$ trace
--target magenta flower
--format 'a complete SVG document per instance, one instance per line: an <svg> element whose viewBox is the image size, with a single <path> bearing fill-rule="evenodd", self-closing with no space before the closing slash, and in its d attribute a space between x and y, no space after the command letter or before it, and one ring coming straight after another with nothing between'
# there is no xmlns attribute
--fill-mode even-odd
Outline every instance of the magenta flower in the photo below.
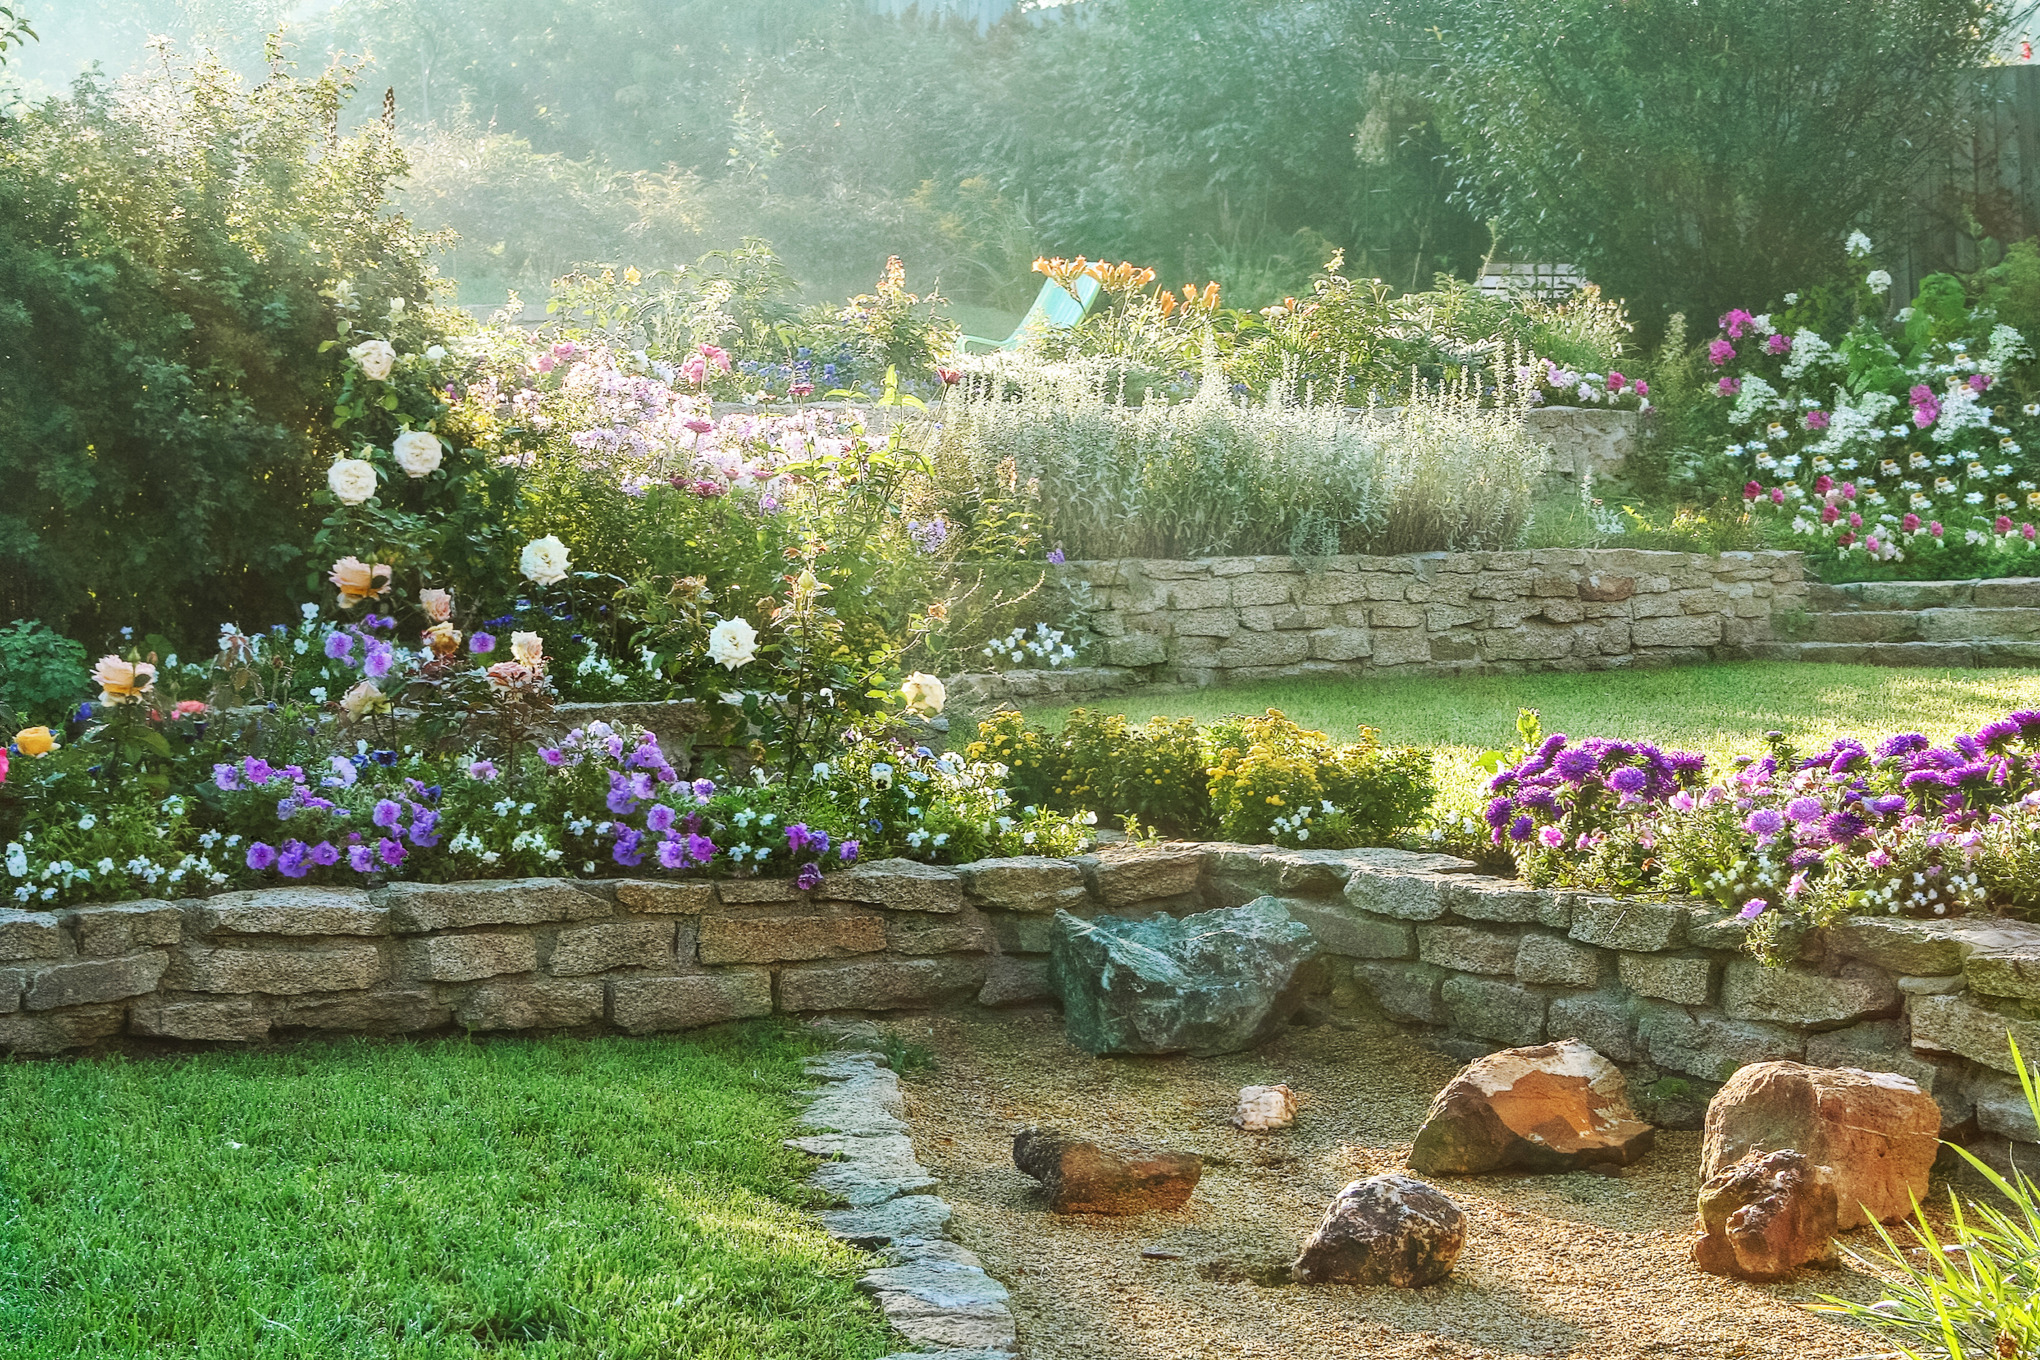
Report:
<svg viewBox="0 0 2040 1360"><path fill-rule="evenodd" d="M1611 371L1606 377L1606 385L1608 390L1613 393L1621 393L1627 384L1627 379L1622 373Z"/></svg>
<svg viewBox="0 0 2040 1360"><path fill-rule="evenodd" d="M1769 494L1769 499L1773 505L1782 505L1785 499L1784 489L1781 487L1773 487Z"/></svg>
<svg viewBox="0 0 2040 1360"><path fill-rule="evenodd" d="M1741 337L1745 330L1754 324L1754 316L1742 308L1733 308L1720 319L1720 325L1732 339Z"/></svg>
<svg viewBox="0 0 2040 1360"><path fill-rule="evenodd" d="M1724 376L1717 381L1717 388L1720 394L1726 396L1733 396L1740 392L1741 384L1738 378Z"/></svg>
<svg viewBox="0 0 2040 1360"><path fill-rule="evenodd" d="M1991 376L1983 373L1976 373L1969 376L1966 382L1971 391L1979 394L1987 390L1992 384L1993 380Z"/></svg>
<svg viewBox="0 0 2040 1360"><path fill-rule="evenodd" d="M1822 817L1824 809L1819 799L1811 797L1801 797L1789 801L1784 812L1794 822L1803 824L1815 821Z"/></svg>
<svg viewBox="0 0 2040 1360"><path fill-rule="evenodd" d="M1718 367L1723 365L1729 360L1736 357L1736 352L1732 344L1725 340L1717 339L1709 343L1708 352L1710 361L1713 365Z"/></svg>
<svg viewBox="0 0 2040 1360"><path fill-rule="evenodd" d="M1759 482L1752 480L1745 484L1743 495L1746 500L1753 501L1760 497L1763 493L1763 488Z"/></svg>
<svg viewBox="0 0 2040 1360"><path fill-rule="evenodd" d="M1806 413L1804 417L1804 423L1806 428L1811 431L1825 430L1831 425L1831 415L1823 410L1813 410Z"/></svg>
<svg viewBox="0 0 2040 1360"><path fill-rule="evenodd" d="M1782 334L1772 334L1766 340L1765 347L1773 355L1784 355L1790 350L1792 342L1791 338Z"/></svg>

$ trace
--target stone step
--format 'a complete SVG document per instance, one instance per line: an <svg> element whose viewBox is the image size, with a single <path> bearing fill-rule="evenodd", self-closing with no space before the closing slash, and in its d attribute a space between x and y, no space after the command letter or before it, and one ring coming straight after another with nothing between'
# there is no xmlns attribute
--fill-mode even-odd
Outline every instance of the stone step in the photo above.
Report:
<svg viewBox="0 0 2040 1360"><path fill-rule="evenodd" d="M1809 642L1767 644L1751 650L1760 659L1901 667L1956 668L2027 667L2040 665L2040 641L1961 641Z"/></svg>
<svg viewBox="0 0 2040 1360"><path fill-rule="evenodd" d="M2040 639L2040 608L2004 607L1936 607L1912 611L1890 610L1850 610L1816 613L1811 616L1812 640L1827 643L1984 642L2015 642Z"/></svg>
<svg viewBox="0 0 2040 1360"><path fill-rule="evenodd" d="M1814 583L1809 590L1809 607L1821 613L1854 610L1917 610L1972 606L1988 608L2040 608L2040 576L1958 581L1868 581L1831 585Z"/></svg>

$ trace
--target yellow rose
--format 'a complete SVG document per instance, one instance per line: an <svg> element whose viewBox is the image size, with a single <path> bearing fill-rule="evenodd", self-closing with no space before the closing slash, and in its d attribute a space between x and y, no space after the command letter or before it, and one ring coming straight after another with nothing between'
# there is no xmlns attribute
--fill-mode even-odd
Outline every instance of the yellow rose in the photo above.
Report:
<svg viewBox="0 0 2040 1360"><path fill-rule="evenodd" d="M58 746L50 729L45 726L36 726L23 729L15 734L14 743L22 754L33 757L39 757L47 754Z"/></svg>
<svg viewBox="0 0 2040 1360"><path fill-rule="evenodd" d="M358 721L368 714L390 712L391 702L373 681L365 680L355 685L339 701L342 712L349 721Z"/></svg>
<svg viewBox="0 0 2040 1360"><path fill-rule="evenodd" d="M145 662L130 662L112 654L100 659L94 668L93 679L101 688L100 702L112 705L130 704L152 687L155 676L155 666Z"/></svg>
<svg viewBox="0 0 2040 1360"><path fill-rule="evenodd" d="M463 636L451 624L442 622L432 626L424 635L425 644L435 658L446 659L457 655Z"/></svg>

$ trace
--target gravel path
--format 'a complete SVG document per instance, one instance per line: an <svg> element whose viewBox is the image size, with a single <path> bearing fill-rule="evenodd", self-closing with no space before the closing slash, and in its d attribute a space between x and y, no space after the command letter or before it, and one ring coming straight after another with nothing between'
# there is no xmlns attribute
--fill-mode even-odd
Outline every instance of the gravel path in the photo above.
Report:
<svg viewBox="0 0 2040 1360"><path fill-rule="evenodd" d="M1341 1286L1309 1288L1273 1282L1338 1190L1350 1180L1400 1167L1431 1098L1457 1065L1392 1029L1293 1029L1257 1053L1213 1059L1095 1059L1069 1048L1052 1013L1014 1013L997 1016L944 1015L901 1021L891 1028L935 1052L935 1066L908 1077L907 1109L916 1148L955 1210L952 1232L1008 1287L1028 1360L1177 1360L1192 1357L1351 1360L1355 1357L1693 1357L1848 1357L1885 1350L1870 1335L1800 1307L1822 1292L1874 1300L1877 1283L1855 1266L1760 1287L1706 1275L1687 1262L1700 1135L1662 1132L1654 1155L1624 1175L1434 1177L1469 1214L1468 1244L1450 1281L1423 1292ZM1057 1123L1084 1136L1133 1139L1205 1155L1205 1176L1185 1209L1125 1219L1047 1214L1038 1187L1011 1165L1011 1136L1028 1122ZM1298 1093L1302 1112L1291 1131L1246 1135L1227 1124L1239 1086L1284 1081Z"/></svg>

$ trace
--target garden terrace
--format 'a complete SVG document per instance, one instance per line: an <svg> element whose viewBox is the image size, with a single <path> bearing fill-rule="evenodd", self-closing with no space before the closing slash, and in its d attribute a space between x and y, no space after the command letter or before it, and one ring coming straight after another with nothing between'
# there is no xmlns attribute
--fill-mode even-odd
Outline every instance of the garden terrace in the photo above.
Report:
<svg viewBox="0 0 2040 1360"><path fill-rule="evenodd" d="M1995 1156L2040 1154L2016 1085L2007 1035L2040 1052L2040 925L1993 919L1849 918L1805 938L1789 966L1769 969L1743 951L1745 923L1709 905L1547 889L1481 875L1464 859L1384 849L1306 851L1209 843L1109 847L1078 857L998 859L946 868L888 860L827 876L815 892L773 879L676 882L530 880L393 885L374 891L270 888L180 903L142 902L0 916L0 1043L13 1053L52 1053L99 1045L246 1044L308 1033L579 1030L665 1033L766 1014L889 1013L964 1003L1001 1007L1050 999L1046 959L1054 916L1182 914L1274 895L1313 932L1323 957L1313 1008L1320 1020L1371 1013L1412 1029L1459 1056L1576 1036L1628 1069L1646 1116L1673 1127L1694 1127L1713 1089L1741 1065L1780 1058L1904 1073L1937 1098L1950 1136Z"/></svg>

